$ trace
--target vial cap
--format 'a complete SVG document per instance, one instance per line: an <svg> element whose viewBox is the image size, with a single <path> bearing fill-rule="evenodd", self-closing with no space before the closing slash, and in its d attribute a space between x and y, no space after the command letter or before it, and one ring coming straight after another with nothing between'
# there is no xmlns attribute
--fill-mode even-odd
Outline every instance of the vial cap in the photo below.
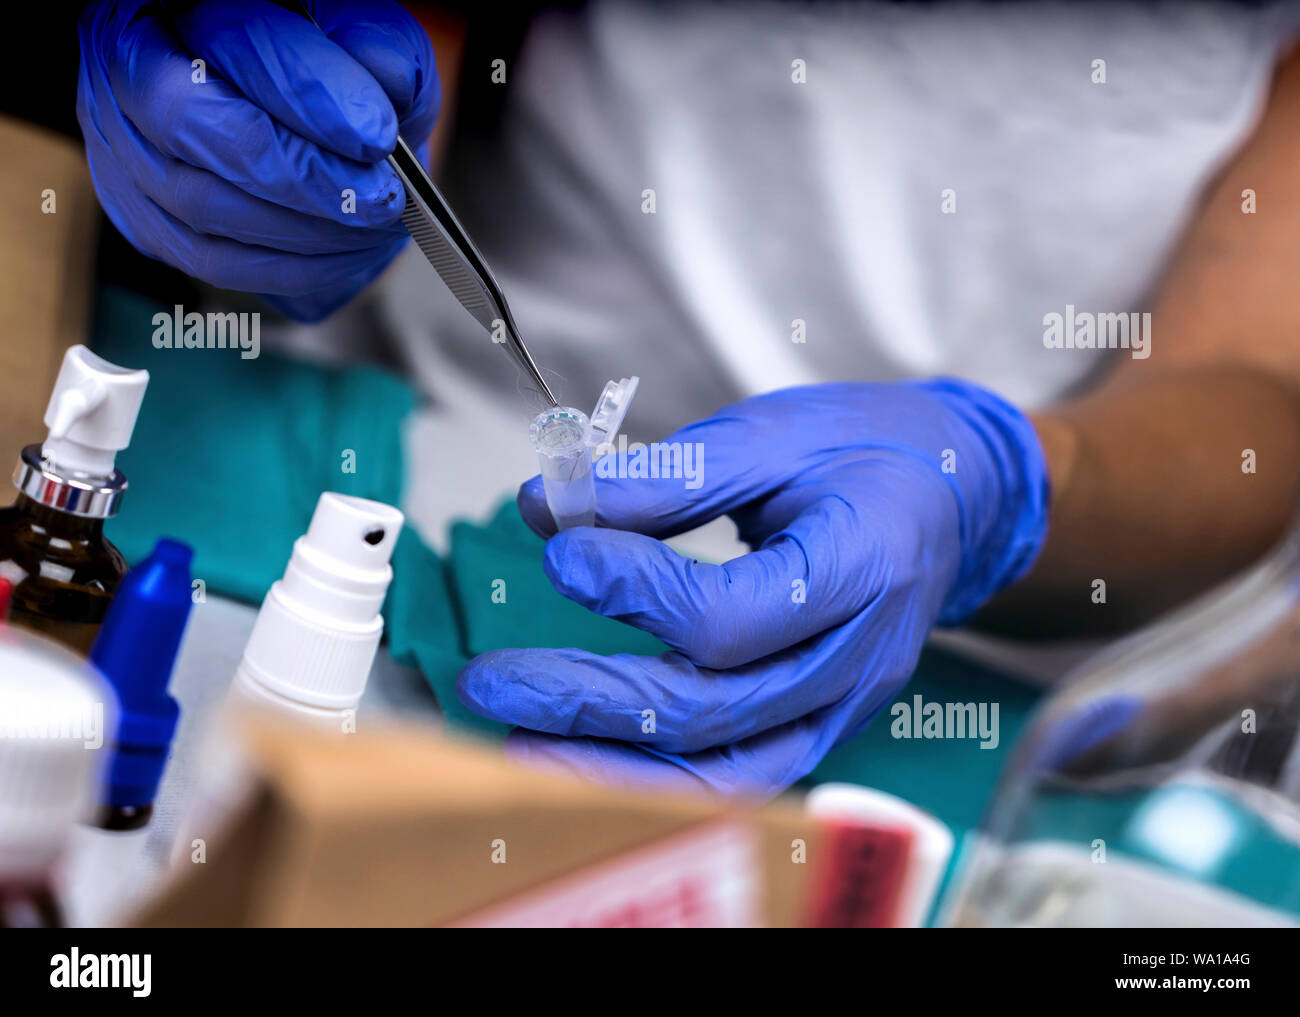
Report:
<svg viewBox="0 0 1300 1017"><path fill-rule="evenodd" d="M607 383L590 418L590 435L588 440L594 450L598 450L615 442L631 402L635 395L639 384L639 376L633 376Z"/></svg>
<svg viewBox="0 0 1300 1017"><path fill-rule="evenodd" d="M542 456L548 458L566 458L583 451L590 443L590 423L584 412L572 407L553 407L542 412L536 416L530 426L529 438L534 449Z"/></svg>

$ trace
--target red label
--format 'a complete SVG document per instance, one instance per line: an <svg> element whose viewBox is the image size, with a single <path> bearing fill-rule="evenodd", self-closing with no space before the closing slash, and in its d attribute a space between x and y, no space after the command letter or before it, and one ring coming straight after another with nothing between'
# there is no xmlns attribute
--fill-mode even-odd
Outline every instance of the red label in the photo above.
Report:
<svg viewBox="0 0 1300 1017"><path fill-rule="evenodd" d="M913 833L906 828L848 823L829 819L821 824L825 841L813 884L808 925L814 927L858 928L887 927L896 924L901 892L907 872L913 839Z"/></svg>

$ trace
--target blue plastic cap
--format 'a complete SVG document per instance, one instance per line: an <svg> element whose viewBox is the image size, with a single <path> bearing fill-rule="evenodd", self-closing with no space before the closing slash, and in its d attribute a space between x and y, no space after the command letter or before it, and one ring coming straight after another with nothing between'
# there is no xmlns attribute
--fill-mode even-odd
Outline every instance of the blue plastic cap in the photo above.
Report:
<svg viewBox="0 0 1300 1017"><path fill-rule="evenodd" d="M151 554L122 578L89 658L115 689L120 705L120 722L108 773L107 804L133 807L151 803L156 793L179 718L179 706L166 691L192 605L190 567L194 550L179 541L160 538Z"/></svg>

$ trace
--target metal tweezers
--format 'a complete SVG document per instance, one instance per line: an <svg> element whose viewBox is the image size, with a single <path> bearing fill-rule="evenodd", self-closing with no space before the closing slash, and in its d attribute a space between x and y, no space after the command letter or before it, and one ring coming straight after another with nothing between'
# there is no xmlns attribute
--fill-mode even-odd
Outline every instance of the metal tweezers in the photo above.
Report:
<svg viewBox="0 0 1300 1017"><path fill-rule="evenodd" d="M394 152L386 158L403 183L406 193L402 222L422 252L444 283L460 303L489 333L496 343L498 330L502 331L505 349L531 379L553 408L559 405L522 340L503 293L479 252L411 148L399 135ZM308 5L300 0L298 9L312 24L316 21Z"/></svg>
<svg viewBox="0 0 1300 1017"><path fill-rule="evenodd" d="M479 252L420 162L405 141L399 135L394 152L386 159L402 180L407 196L402 221L417 245L447 287L465 309L497 340L498 330L503 330L506 350L527 374L553 407L558 403L522 340L503 293Z"/></svg>

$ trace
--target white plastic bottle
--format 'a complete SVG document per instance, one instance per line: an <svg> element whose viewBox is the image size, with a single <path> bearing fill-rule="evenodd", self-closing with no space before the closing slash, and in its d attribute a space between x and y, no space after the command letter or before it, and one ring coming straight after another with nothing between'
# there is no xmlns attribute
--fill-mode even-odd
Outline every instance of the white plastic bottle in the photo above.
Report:
<svg viewBox="0 0 1300 1017"><path fill-rule="evenodd" d="M327 491L321 495L306 534L296 541L283 577L272 586L264 601L233 681L231 696L235 704L253 704L326 728L342 732L354 730L355 716L383 632L380 610L392 577L390 562L404 519L402 512L386 504Z"/></svg>
<svg viewBox="0 0 1300 1017"><path fill-rule="evenodd" d="M69 650L43 638L0 626L0 928L18 926L61 926L65 922L61 898L66 891L58 872L77 824L91 812L108 747L113 740L118 710L111 691L82 660Z"/></svg>

